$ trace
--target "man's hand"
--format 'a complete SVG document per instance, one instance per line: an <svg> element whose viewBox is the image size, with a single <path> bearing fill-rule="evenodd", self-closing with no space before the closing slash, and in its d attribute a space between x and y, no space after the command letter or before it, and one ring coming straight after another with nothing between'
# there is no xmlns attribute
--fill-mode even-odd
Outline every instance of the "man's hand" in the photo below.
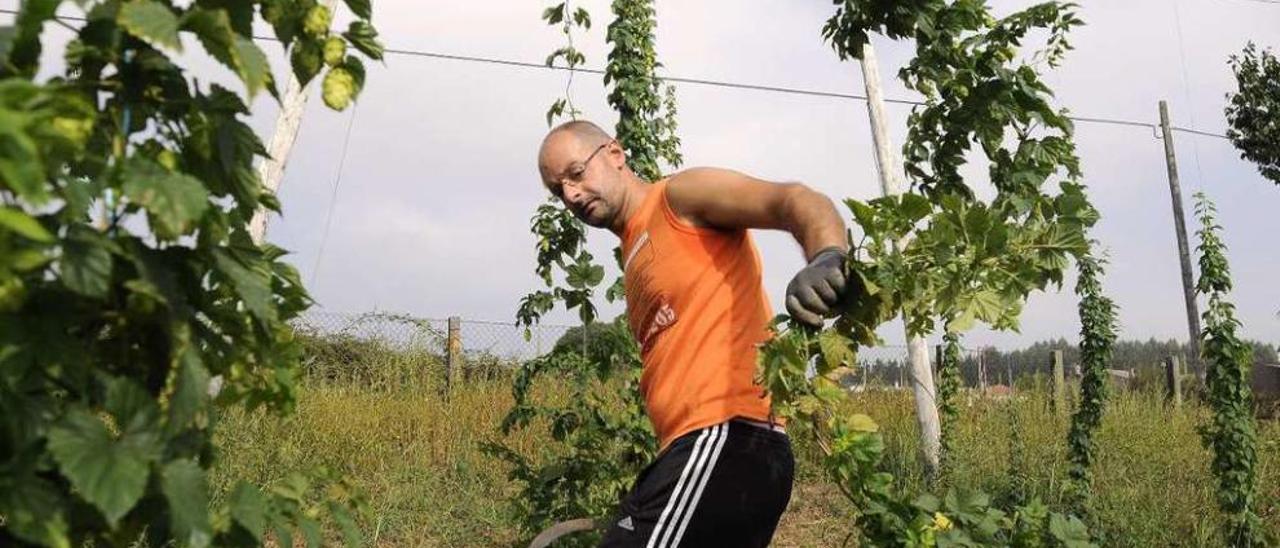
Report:
<svg viewBox="0 0 1280 548"><path fill-rule="evenodd" d="M837 247L829 247L819 252L808 265L799 271L788 285L786 292L786 305L788 312L793 318L819 329L823 322L823 316L829 314L845 292L846 284L844 269L845 253Z"/></svg>

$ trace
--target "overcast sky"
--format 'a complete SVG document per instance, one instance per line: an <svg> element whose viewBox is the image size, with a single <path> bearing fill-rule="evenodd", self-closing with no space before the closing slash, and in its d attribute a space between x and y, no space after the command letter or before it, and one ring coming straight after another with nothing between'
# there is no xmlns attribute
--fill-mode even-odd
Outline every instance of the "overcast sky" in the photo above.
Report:
<svg viewBox="0 0 1280 548"><path fill-rule="evenodd" d="M330 113L313 94L280 192L286 215L270 223L269 239L286 248L324 310L337 312L392 311L424 316L511 321L521 295L538 288L528 219L544 195L535 168L536 147L546 130L545 108L565 90L567 72L391 54L384 65L370 67L367 87L354 112ZM1070 36L1076 48L1047 80L1074 115L1156 122L1158 99L1169 99L1175 124L1223 134L1225 93L1235 86L1226 58L1250 40L1280 48L1280 6L1246 0L1083 0L1080 14L1087 24ZM831 196L869 198L879 193L864 102L680 84L678 115L685 166L722 166L771 180L803 182ZM1119 305L1123 337L1187 337L1162 144L1149 129L1080 123L1075 137L1092 197L1103 216L1095 233L1112 257L1104 287ZM830 1L732 0L657 1L657 49L665 75L860 94L864 86L856 63L839 61L819 33L834 8ZM1280 343L1280 246L1280 188L1264 181L1225 139L1175 134L1188 215L1193 192L1204 189L1218 204L1236 286L1233 296L1247 336ZM540 62L563 38L538 18L550 1L508 0L486 2L374 0L375 24L389 48ZM1078 325L1071 279L1061 292L1034 296L1024 311L1021 334L975 330L965 343L1009 347L1052 336L1076 337ZM779 310L785 284L803 262L799 248L787 233L757 234L766 265L766 289ZM586 117L609 129L616 121L599 76L579 73L570 89ZM597 24L576 39L592 69L605 65L608 1L582 2ZM892 76L910 58L911 44L876 40L889 97L911 97ZM268 141L277 111L269 100L258 100L252 125ZM590 246L612 272L612 233L593 233ZM890 105L895 142L901 145L908 107ZM228 82L225 71L197 58L197 76ZM264 43L281 77L285 68L276 44ZM1002 14L1031 2L992 1ZM900 326L883 330L887 343L902 341ZM571 324L573 317L557 310L547 321ZM608 318L623 309L600 301ZM349 146L342 152L347 124L352 122ZM332 223L324 239L326 215L332 205Z"/></svg>

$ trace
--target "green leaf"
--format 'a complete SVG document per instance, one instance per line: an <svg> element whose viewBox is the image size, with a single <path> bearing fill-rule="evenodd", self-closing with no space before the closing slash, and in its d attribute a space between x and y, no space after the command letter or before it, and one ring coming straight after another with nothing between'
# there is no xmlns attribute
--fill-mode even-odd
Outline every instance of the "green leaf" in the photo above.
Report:
<svg viewBox="0 0 1280 548"><path fill-rule="evenodd" d="M209 195L202 182L186 174L170 172L160 165L148 159L135 156L126 161L123 170L123 191L126 197L146 210L152 226L161 240L172 240L191 232L209 206Z"/></svg>
<svg viewBox="0 0 1280 548"><path fill-rule="evenodd" d="M828 371L842 366L853 367L856 363L856 353L853 347L853 341L833 328L821 332L818 336L819 345L826 371L819 371L818 375L823 375Z"/></svg>
<svg viewBox="0 0 1280 548"><path fill-rule="evenodd" d="M360 546L362 542L360 531L347 508L338 502L330 501L328 507L338 525L346 543L349 546Z"/></svg>
<svg viewBox="0 0 1280 548"><path fill-rule="evenodd" d="M110 253L101 240L101 236L87 229L81 231L73 231L70 236L64 243L59 265L63 284L70 290L85 296L99 298L106 296L110 288L113 261Z"/></svg>
<svg viewBox="0 0 1280 548"><path fill-rule="evenodd" d="M41 40L44 23L54 18L61 0L25 0L19 3L19 13L15 20L17 32L13 39L7 56L9 61L22 76L32 77L36 73L42 49Z"/></svg>
<svg viewBox="0 0 1280 548"><path fill-rule="evenodd" d="M230 510L232 518L255 538L260 542L267 523L267 498L258 488L241 480L231 496L230 503Z"/></svg>
<svg viewBox="0 0 1280 548"><path fill-rule="evenodd" d="M72 409L48 433L48 447L62 474L69 480L80 496L101 511L104 518L113 527L142 497L147 483L150 463L159 456L161 448L154 432L134 432L115 438L98 417L83 409Z"/></svg>
<svg viewBox="0 0 1280 548"><path fill-rule="evenodd" d="M204 471L194 460L182 459L169 462L161 470L161 490L168 502L171 513L170 519L174 535L181 545L199 548L208 546L212 539L212 527L209 520L208 489Z"/></svg>
<svg viewBox="0 0 1280 548"><path fill-rule="evenodd" d="M366 21L358 20L350 23L347 31L343 35L355 48L363 53L371 59L382 60L384 53L384 48L381 43L377 40L377 33L375 28Z"/></svg>
<svg viewBox="0 0 1280 548"><path fill-rule="evenodd" d="M164 47L181 52L182 48L178 33L179 27L179 20L169 8L162 3L151 0L133 0L123 3L118 13L117 21L121 27L131 34L157 47Z"/></svg>
<svg viewBox="0 0 1280 548"><path fill-rule="evenodd" d="M6 207L0 207L0 228L7 229L30 240L42 243L53 243L54 237L40 223L20 210Z"/></svg>
<svg viewBox="0 0 1280 548"><path fill-rule="evenodd" d="M269 271L265 262L259 258L247 257L241 252L236 252L225 249L217 249L213 251L216 270L230 281L237 293L243 300L247 309L262 323L266 324L276 321L275 309L273 305Z"/></svg>
<svg viewBox="0 0 1280 548"><path fill-rule="evenodd" d="M301 516L297 518L298 526L302 531L308 547L319 548L324 546L324 540L322 530L318 522L305 516Z"/></svg>
<svg viewBox="0 0 1280 548"><path fill-rule="evenodd" d="M44 166L35 142L25 131L26 120L24 115L10 111L0 110L0 185L9 189L22 198L36 205L43 204L48 196L45 180Z"/></svg>
<svg viewBox="0 0 1280 548"><path fill-rule="evenodd" d="M358 17L365 19L371 19L372 13L370 0L344 0L349 9Z"/></svg>
<svg viewBox="0 0 1280 548"><path fill-rule="evenodd" d="M110 380L107 386L104 408L115 417L117 428L126 434L141 432L146 432L154 428L158 420L159 408L155 400L135 381L126 377L119 377Z"/></svg>
<svg viewBox="0 0 1280 548"><path fill-rule="evenodd" d="M354 95L358 96L363 89L365 84L366 72L362 61L358 58L349 54L342 63L341 67L351 74L355 88Z"/></svg>
<svg viewBox="0 0 1280 548"><path fill-rule="evenodd" d="M303 86L310 82L322 69L324 62L324 54L316 43L307 39L302 39L295 42L290 51L290 62L295 76Z"/></svg>
<svg viewBox="0 0 1280 548"><path fill-rule="evenodd" d="M352 74L343 67L336 67L329 70L322 83L322 99L328 107L338 111L345 110L354 99L356 91L356 83Z"/></svg>
<svg viewBox="0 0 1280 548"><path fill-rule="evenodd" d="M268 60L262 50L250 39L237 35L234 44L234 49L238 73L248 89L250 97L254 96L260 90L271 85L272 77Z"/></svg>
<svg viewBox="0 0 1280 548"><path fill-rule="evenodd" d="M913 194L905 194L901 196L901 215L913 223L926 217L933 209L931 203L923 195Z"/></svg>
<svg viewBox="0 0 1280 548"><path fill-rule="evenodd" d="M182 19L180 26L183 30L193 32L209 54L228 68L239 73L238 63L233 48L235 42L236 34L232 28L229 16L225 9L207 9L199 7L193 7Z"/></svg>
<svg viewBox="0 0 1280 548"><path fill-rule="evenodd" d="M67 519L63 510L64 501L56 488L45 480L31 475L17 477L0 475L0 515L5 516L4 529L18 538L31 543L60 548L70 548Z"/></svg>
<svg viewBox="0 0 1280 548"><path fill-rule="evenodd" d="M169 404L167 430L171 434L176 433L187 426L190 422L204 406L208 396L209 374L195 349L188 345L183 347L177 361L176 367L178 367L175 390Z"/></svg>

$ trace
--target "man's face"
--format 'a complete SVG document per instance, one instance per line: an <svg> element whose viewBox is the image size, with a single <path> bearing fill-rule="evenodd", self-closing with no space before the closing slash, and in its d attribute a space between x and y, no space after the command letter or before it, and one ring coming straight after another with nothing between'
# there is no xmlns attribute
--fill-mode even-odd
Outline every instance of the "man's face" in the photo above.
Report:
<svg viewBox="0 0 1280 548"><path fill-rule="evenodd" d="M613 225L620 206L621 178L617 163L621 160L621 151L615 141L585 142L571 134L565 132L551 135L544 144L540 157L539 167L544 184L553 195L557 196L574 215L588 225L599 228L608 228Z"/></svg>

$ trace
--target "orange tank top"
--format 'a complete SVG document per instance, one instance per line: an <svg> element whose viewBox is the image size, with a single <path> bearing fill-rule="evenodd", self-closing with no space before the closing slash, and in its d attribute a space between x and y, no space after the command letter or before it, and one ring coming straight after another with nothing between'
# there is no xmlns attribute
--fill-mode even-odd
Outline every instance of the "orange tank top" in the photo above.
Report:
<svg viewBox="0 0 1280 548"><path fill-rule="evenodd" d="M766 421L771 419L770 400L755 380L757 346L768 338L768 325L773 313L762 283L762 262L748 231L695 227L679 219L666 200L667 180L655 183L637 212L623 229L624 280L629 326L641 349L643 368L640 384L647 411L662 449L685 433L736 417Z"/></svg>

